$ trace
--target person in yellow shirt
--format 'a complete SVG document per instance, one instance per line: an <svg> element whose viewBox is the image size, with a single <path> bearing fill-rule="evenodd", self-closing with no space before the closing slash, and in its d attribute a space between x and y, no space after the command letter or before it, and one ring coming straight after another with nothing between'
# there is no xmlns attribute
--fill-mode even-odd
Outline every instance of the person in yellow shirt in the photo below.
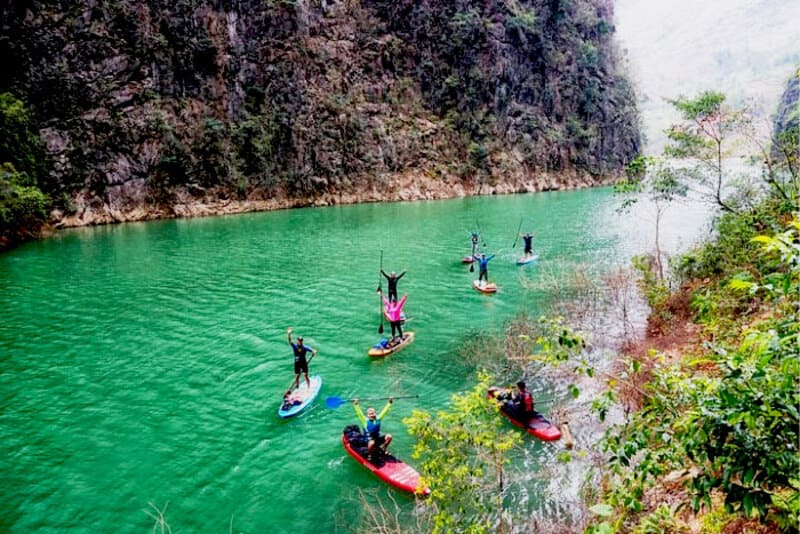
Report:
<svg viewBox="0 0 800 534"><path fill-rule="evenodd" d="M393 401L391 396L386 405L378 415L373 407L368 408L365 416L361 409L358 399L353 400L353 404L355 412L361 423L362 432L368 438L367 451L368 456L373 456L376 444L381 452L385 453L392 439L391 434L381 435L381 423L383 419L388 412Z"/></svg>

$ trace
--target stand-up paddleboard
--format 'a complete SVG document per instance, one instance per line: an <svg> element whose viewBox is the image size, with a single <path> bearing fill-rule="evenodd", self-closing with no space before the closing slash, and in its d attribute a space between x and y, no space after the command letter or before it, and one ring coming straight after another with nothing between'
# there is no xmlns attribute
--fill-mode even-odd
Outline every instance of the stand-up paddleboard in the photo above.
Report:
<svg viewBox="0 0 800 534"><path fill-rule="evenodd" d="M309 389L303 377L300 378L300 383L299 387L293 390L284 400L278 411L278 415L283 418L288 418L298 414L311 404L318 395L322 385L322 378L318 375L314 375L309 378L311 385Z"/></svg>
<svg viewBox="0 0 800 534"><path fill-rule="evenodd" d="M474 257L470 256L464 256L462 259L462 263L466 264L470 264L474 262L475 261Z"/></svg>
<svg viewBox="0 0 800 534"><path fill-rule="evenodd" d="M514 425L524 429L529 433L544 441L554 441L560 439L561 433L558 427L538 412L534 412L534 416L527 421L523 421L518 418L516 414L512 413L504 403L499 411ZM502 400L505 398L511 398L511 391L506 389L491 386L488 390L487 397L491 399Z"/></svg>
<svg viewBox="0 0 800 534"><path fill-rule="evenodd" d="M420 474L412 467L388 453L376 451L374 458L368 459L367 454L367 439L361 432L358 426L351 425L344 428L342 442L346 451L358 462L369 470L386 483L396 488L423 496L430 494L430 488L420 488Z"/></svg>
<svg viewBox="0 0 800 534"><path fill-rule="evenodd" d="M369 349L368 356L373 357L384 357L398 351L412 343L415 337L415 332L405 332L402 340L393 344L391 342L385 346L381 343L378 344Z"/></svg>
<svg viewBox="0 0 800 534"><path fill-rule="evenodd" d="M525 256L517 259L516 262L517 265L526 265L535 262L538 258L538 254L534 254L530 256Z"/></svg>
<svg viewBox="0 0 800 534"><path fill-rule="evenodd" d="M473 280L473 287L477 290L483 293L493 293L497 292L497 285L492 282L485 282L477 280Z"/></svg>

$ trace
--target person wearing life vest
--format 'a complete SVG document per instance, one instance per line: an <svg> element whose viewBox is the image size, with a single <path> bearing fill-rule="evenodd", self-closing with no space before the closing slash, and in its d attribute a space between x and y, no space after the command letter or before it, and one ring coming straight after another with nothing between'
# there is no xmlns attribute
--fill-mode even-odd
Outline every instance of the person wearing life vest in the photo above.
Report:
<svg viewBox="0 0 800 534"><path fill-rule="evenodd" d="M385 453L392 439L391 434L381 435L381 423L393 402L393 398L390 397L386 405L378 415L373 407L368 407L365 418L357 399L352 400L355 412L361 423L362 432L368 437L367 452L369 457L374 457L375 447L377 446L380 452Z"/></svg>
<svg viewBox="0 0 800 534"><path fill-rule="evenodd" d="M392 338L390 344L395 343L402 342L404 338L402 330L402 324L403 318L402 313L402 309L407 299L407 294L406 294L398 301L392 301L382 296L385 307L387 316L389 320L391 327Z"/></svg>
<svg viewBox="0 0 800 534"><path fill-rule="evenodd" d="M316 354L316 349L304 345L302 336L297 336L297 343L293 342L292 337L293 328L287 328L287 338L288 342L292 348L294 356L294 365L295 379L293 387L297 388L299 384L300 373L304 374L307 386L310 391L311 387L308 372L308 361L305 354L311 353ZM286 392L285 397L291 393L292 387Z"/></svg>
<svg viewBox="0 0 800 534"><path fill-rule="evenodd" d="M527 420L534 416L535 412L534 407L534 399L531 393L526 389L526 385L524 381L517 382L518 391L513 400L515 410L521 419Z"/></svg>

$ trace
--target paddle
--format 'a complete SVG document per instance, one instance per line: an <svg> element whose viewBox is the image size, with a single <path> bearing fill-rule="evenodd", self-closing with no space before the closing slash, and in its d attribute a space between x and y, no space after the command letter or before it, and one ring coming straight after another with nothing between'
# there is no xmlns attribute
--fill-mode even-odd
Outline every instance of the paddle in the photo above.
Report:
<svg viewBox="0 0 800 534"><path fill-rule="evenodd" d="M521 218L515 238L514 242L512 246L512 249L515 248L516 244L517 243L523 221L523 219Z"/></svg>
<svg viewBox="0 0 800 534"><path fill-rule="evenodd" d="M482 245L485 248L487 246L484 239L482 230L481 229L479 223L479 222L476 218L476 225L478 229L480 237L481 237Z"/></svg>
<svg viewBox="0 0 800 534"><path fill-rule="evenodd" d="M384 333L383 316L383 310L382 287L382 264L383 252L381 249L380 254L380 258L379 281L377 291L379 295L379 306L380 322L378 331L379 335Z"/></svg>
<svg viewBox="0 0 800 534"><path fill-rule="evenodd" d="M332 397L327 397L325 403L327 407L332 409L340 407L342 405L355 400L363 401L384 400L388 400L390 397L394 400L401 399L414 398L418 398L420 395L408 395L404 396L384 397L377 397L357 398L345 399L340 397L330 396Z"/></svg>

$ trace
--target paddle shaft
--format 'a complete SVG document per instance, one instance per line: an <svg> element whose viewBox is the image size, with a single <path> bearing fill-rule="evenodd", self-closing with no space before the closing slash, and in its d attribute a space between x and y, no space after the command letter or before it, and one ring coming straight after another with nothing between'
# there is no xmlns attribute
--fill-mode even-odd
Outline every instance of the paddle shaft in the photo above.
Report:
<svg viewBox="0 0 800 534"><path fill-rule="evenodd" d="M520 233L521 227L523 223L523 219L521 219L519 224L518 228L513 245L512 244L512 249L515 248Z"/></svg>
<svg viewBox="0 0 800 534"><path fill-rule="evenodd" d="M383 319L383 309L382 286L382 279L383 273L382 265L383 253L383 249L380 252L380 258L379 281L378 287L379 303L379 320L380 322L378 332L379 334L383 334L384 330Z"/></svg>
<svg viewBox="0 0 800 534"><path fill-rule="evenodd" d="M486 247L486 243L484 237L483 238L483 233L480 227L479 221L476 218L476 225L478 229L480 237L481 237L482 245L484 248Z"/></svg>
<svg viewBox="0 0 800 534"><path fill-rule="evenodd" d="M355 400L361 401L364 400L386 400L390 399L390 398L394 400L399 399L418 398L420 395L406 395L404 396L382 397L374 397L358 398L346 399L351 402Z"/></svg>

